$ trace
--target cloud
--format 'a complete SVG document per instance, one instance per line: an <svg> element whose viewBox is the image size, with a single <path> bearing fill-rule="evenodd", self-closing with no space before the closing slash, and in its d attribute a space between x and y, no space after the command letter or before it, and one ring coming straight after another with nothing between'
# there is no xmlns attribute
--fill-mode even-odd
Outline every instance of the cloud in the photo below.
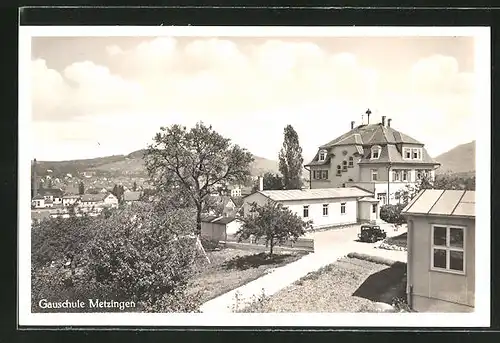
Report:
<svg viewBox="0 0 500 343"><path fill-rule="evenodd" d="M417 61L404 75L395 75L362 63L357 55L347 52L333 54L312 42L295 42L273 39L238 44L230 39L213 38L189 40L185 38L159 37L146 40L130 49L111 44L105 49L109 63L104 66L91 61L75 62L60 71L49 69L44 60L33 60L33 115L35 121L59 121L54 135L67 142L71 140L86 141L92 146L95 139L108 140L107 144L128 150L143 147L159 126L174 123L188 124L200 120L209 123L258 155L274 158L279 150L283 126L290 123L298 128L306 157L315 153L316 147L345 132L351 120L360 123L362 113L369 107L374 111L373 121L378 121L381 114L391 118L397 128L425 142L435 140L437 136L451 143L457 133L465 137L471 133L467 126L472 112L473 74L461 72L455 57L436 55ZM49 131L46 127L44 139L49 140Z"/></svg>
<svg viewBox="0 0 500 343"><path fill-rule="evenodd" d="M410 73L410 80L413 91L418 93L433 94L464 94L473 92L474 82L474 75L471 73L460 72L457 60L453 56L433 55L418 61L413 66Z"/></svg>
<svg viewBox="0 0 500 343"><path fill-rule="evenodd" d="M40 58L32 62L32 114L34 120L69 120L77 116L90 115L95 112L107 109L112 112L142 104L145 96L144 89L140 84L126 80L116 75L111 74L108 68L97 65L89 61L74 63L64 69L62 74L52 69L47 68L46 62Z"/></svg>

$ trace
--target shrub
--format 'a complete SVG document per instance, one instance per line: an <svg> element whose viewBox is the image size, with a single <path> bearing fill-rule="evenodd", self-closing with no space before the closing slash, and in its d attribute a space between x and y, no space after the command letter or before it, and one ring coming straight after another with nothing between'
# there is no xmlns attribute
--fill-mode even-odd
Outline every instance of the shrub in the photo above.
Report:
<svg viewBox="0 0 500 343"><path fill-rule="evenodd" d="M401 225L405 223L406 223L406 219L401 213L405 206L404 204L399 204L393 205L389 204L387 205L383 205L380 209L380 219L392 224Z"/></svg>
<svg viewBox="0 0 500 343"><path fill-rule="evenodd" d="M364 254L353 252L352 252L347 255L347 257L352 258L363 260L374 263L381 264L393 267L406 267L406 263L392 260L381 257Z"/></svg>

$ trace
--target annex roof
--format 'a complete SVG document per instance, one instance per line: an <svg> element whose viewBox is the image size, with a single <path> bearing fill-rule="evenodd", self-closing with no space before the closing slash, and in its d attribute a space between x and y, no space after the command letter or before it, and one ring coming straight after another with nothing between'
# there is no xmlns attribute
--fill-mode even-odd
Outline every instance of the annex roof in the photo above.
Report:
<svg viewBox="0 0 500 343"><path fill-rule="evenodd" d="M475 191L457 190L443 190L427 189L422 191L403 209L402 214L407 215L428 215L439 216L462 217L470 217L475 218Z"/></svg>
<svg viewBox="0 0 500 343"><path fill-rule="evenodd" d="M136 201L140 200L142 193L138 191L132 191L128 192L125 192L123 193L124 201Z"/></svg>
<svg viewBox="0 0 500 343"><path fill-rule="evenodd" d="M258 191L258 192L274 201L285 201L304 200L323 199L346 198L356 198L368 196L373 196L373 194L356 187L348 187L344 188L331 188L317 189L273 190Z"/></svg>

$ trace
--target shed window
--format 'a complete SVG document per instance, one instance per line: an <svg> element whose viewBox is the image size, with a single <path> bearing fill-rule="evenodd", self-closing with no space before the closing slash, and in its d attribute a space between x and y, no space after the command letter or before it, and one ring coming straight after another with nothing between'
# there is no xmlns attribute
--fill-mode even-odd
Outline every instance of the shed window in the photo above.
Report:
<svg viewBox="0 0 500 343"><path fill-rule="evenodd" d="M323 204L323 216L328 216L328 204Z"/></svg>
<svg viewBox="0 0 500 343"><path fill-rule="evenodd" d="M432 225L432 239L431 262L431 269L436 270L462 274L465 274L465 228L463 227L439 225Z"/></svg>
<svg viewBox="0 0 500 343"><path fill-rule="evenodd" d="M345 214L346 212L346 203L341 203L341 214Z"/></svg>

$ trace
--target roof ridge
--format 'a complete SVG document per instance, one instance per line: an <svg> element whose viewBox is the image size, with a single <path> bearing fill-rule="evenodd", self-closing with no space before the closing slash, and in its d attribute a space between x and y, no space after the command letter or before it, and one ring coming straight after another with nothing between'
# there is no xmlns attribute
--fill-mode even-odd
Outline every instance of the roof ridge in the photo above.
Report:
<svg viewBox="0 0 500 343"><path fill-rule="evenodd" d="M459 200L455 206L454 207L450 214L451 215L453 215L456 209L461 202L461 201L465 195L466 191L467 190L463 190L463 192Z"/></svg>

